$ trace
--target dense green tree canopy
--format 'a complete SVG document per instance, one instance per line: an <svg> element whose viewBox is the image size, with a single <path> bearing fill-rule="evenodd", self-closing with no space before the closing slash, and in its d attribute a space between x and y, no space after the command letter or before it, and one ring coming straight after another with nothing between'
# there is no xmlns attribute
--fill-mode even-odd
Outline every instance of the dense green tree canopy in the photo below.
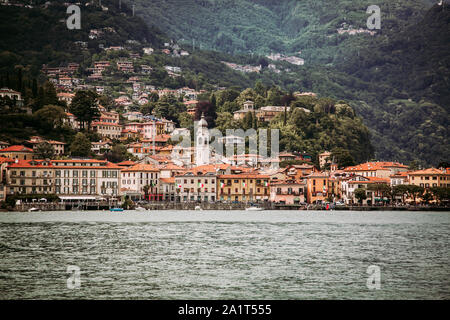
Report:
<svg viewBox="0 0 450 320"><path fill-rule="evenodd" d="M80 132L76 134L75 138L70 146L70 152L71 156L76 157L89 157L91 154L91 144L90 140L82 133Z"/></svg>

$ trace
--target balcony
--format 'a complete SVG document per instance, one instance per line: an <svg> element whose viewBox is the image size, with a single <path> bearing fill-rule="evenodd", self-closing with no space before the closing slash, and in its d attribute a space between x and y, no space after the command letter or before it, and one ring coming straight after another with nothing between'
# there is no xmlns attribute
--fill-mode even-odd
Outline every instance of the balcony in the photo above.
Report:
<svg viewBox="0 0 450 320"><path fill-rule="evenodd" d="M286 195L299 196L304 195L304 192L293 192L283 191L281 192L277 192L274 194L279 195Z"/></svg>

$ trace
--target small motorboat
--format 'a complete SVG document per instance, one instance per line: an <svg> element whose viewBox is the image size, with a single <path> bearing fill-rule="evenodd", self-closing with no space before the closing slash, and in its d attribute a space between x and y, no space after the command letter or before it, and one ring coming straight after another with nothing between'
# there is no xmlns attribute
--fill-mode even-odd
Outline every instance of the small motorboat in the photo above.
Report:
<svg viewBox="0 0 450 320"><path fill-rule="evenodd" d="M202 211L202 208L200 206L196 206L195 209L195 210Z"/></svg>
<svg viewBox="0 0 450 320"><path fill-rule="evenodd" d="M119 208L115 207L117 208L110 208L110 211L113 212L120 212L125 210L123 208Z"/></svg>
<svg viewBox="0 0 450 320"><path fill-rule="evenodd" d="M40 209L33 207L29 209L28 212L33 212L40 211Z"/></svg>
<svg viewBox="0 0 450 320"><path fill-rule="evenodd" d="M264 209L260 207L252 206L245 209L247 211L263 211Z"/></svg>
<svg viewBox="0 0 450 320"><path fill-rule="evenodd" d="M137 211L146 211L146 209L142 207L139 206L134 209Z"/></svg>

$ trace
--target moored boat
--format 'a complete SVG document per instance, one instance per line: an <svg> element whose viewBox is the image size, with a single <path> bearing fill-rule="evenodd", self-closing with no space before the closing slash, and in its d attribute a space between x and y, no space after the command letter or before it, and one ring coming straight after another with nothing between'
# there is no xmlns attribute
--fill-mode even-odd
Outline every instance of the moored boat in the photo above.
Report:
<svg viewBox="0 0 450 320"><path fill-rule="evenodd" d="M110 211L113 212L120 212L125 210L122 208L110 208Z"/></svg>
<svg viewBox="0 0 450 320"><path fill-rule="evenodd" d="M244 210L248 211L263 211L264 209L260 207L252 206L253 207L249 207Z"/></svg>

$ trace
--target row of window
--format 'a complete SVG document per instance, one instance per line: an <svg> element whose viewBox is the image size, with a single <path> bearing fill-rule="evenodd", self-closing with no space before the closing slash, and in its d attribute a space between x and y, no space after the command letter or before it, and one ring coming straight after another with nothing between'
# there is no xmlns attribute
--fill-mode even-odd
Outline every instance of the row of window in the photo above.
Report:
<svg viewBox="0 0 450 320"><path fill-rule="evenodd" d="M52 164L56 166L78 166L97 167L101 165L100 163L88 162L79 162L81 163L74 162L76 163L70 162L56 162Z"/></svg>
<svg viewBox="0 0 450 320"><path fill-rule="evenodd" d="M235 192L233 193L242 193L244 195L246 194L246 190L244 189L240 192L238 188L235 188ZM231 193L231 188L227 188L226 193L230 195ZM259 188L257 188L256 191L257 194L259 194L261 193L261 189ZM266 188L264 188L264 194L267 195L268 193L268 189ZM249 194L253 194L253 188L250 188L249 190ZM221 189L221 194L225 194L224 189Z"/></svg>
<svg viewBox="0 0 450 320"><path fill-rule="evenodd" d="M63 174L63 177L72 177L76 178L80 176L83 177L88 177L95 178L97 175L96 170L89 170L91 171L85 170L55 170L55 176L60 178ZM118 174L118 171L114 170L102 170L102 178L117 178Z"/></svg>
<svg viewBox="0 0 450 320"><path fill-rule="evenodd" d="M212 180L207 179L201 180L203 179L197 179L197 183L211 184L215 184L215 182L212 178ZM194 182L195 180L194 179L190 179L190 184L194 184L196 182ZM184 179L183 182L184 184L188 184L188 179ZM178 179L177 182L177 184L181 184L181 179Z"/></svg>
<svg viewBox="0 0 450 320"><path fill-rule="evenodd" d="M60 179L55 179L55 185L61 185L62 180L63 180L65 186L70 184L70 179ZM72 185L77 185L79 184L79 180L77 179L72 179ZM82 179L81 182L82 185L88 185L88 179ZM89 182L90 185L95 185L96 183L96 179L90 179Z"/></svg>
<svg viewBox="0 0 450 320"><path fill-rule="evenodd" d="M428 183L420 183L420 186L425 188L429 188L430 186L431 185ZM444 184L440 183L439 186L441 187L450 187L450 183L448 184ZM431 186L433 187L437 187L438 185L437 183L433 183Z"/></svg>
<svg viewBox="0 0 450 320"><path fill-rule="evenodd" d="M158 182L157 180L140 180L140 185L143 185L156 186ZM135 184L136 182L136 180L131 180L132 179L128 180L122 180L122 185L126 185ZM143 183L146 182L145 184Z"/></svg>
<svg viewBox="0 0 450 320"><path fill-rule="evenodd" d="M43 181L42 179L42 184L45 185L49 185L52 183L46 179L44 179ZM26 180L24 179L20 179L19 182L20 185L23 186L26 184ZM32 180L30 184L34 186L37 185L36 180ZM11 179L11 184L17 184L17 180L15 179Z"/></svg>
<svg viewBox="0 0 450 320"><path fill-rule="evenodd" d="M79 194L81 190L82 195L83 194L97 194L97 191L95 186L84 186L80 189L79 186L66 187L56 186L55 189L55 193L58 194ZM110 189L111 189L113 195L117 195L117 185L115 186L107 186L106 188L102 186L100 194L106 195L109 188Z"/></svg>
<svg viewBox="0 0 450 320"><path fill-rule="evenodd" d="M146 178L147 179L158 179L158 173L144 173L140 172L142 173L138 173L138 178L142 179ZM135 178L136 177L136 173L134 172L132 173L122 173L122 178L131 177Z"/></svg>
<svg viewBox="0 0 450 320"><path fill-rule="evenodd" d="M195 188L184 188L183 191L185 193L194 193ZM207 193L210 191L208 191L209 189L208 188L204 188L202 192L202 189L203 188L197 188L197 193L203 193L201 192ZM211 193L215 193L215 188L211 188Z"/></svg>
<svg viewBox="0 0 450 320"><path fill-rule="evenodd" d="M234 184L239 183L239 180L235 179L234 180L230 179L226 179L226 182L223 178L222 180L221 178L220 183L225 184L225 181L227 186L231 185L232 180ZM264 181L264 183L268 183L268 180L264 180L262 183L262 180L258 179L256 179L256 183L257 185L261 185ZM253 183L253 179L250 179L249 182L251 184ZM241 180L241 182L245 182L245 180Z"/></svg>
<svg viewBox="0 0 450 320"><path fill-rule="evenodd" d="M427 176L422 176L421 175L420 180L438 180L437 177L438 176L431 176L433 177ZM446 179L450 180L450 177L444 176L440 176L439 180L448 180ZM415 178L416 177L412 176L412 180L415 180Z"/></svg>
<svg viewBox="0 0 450 320"><path fill-rule="evenodd" d="M296 192L295 189L289 187L288 189L287 187L287 191L284 191L288 194L292 194ZM277 188L276 191L277 194L281 194L283 193L282 188ZM298 188L298 193L301 194L303 193L303 188Z"/></svg>
<svg viewBox="0 0 450 320"><path fill-rule="evenodd" d="M40 174L38 175L37 171L32 171L31 173L31 177L46 176L50 177L51 175L51 171L44 171ZM19 175L20 177L24 177L27 176L26 173L26 171L19 171ZM11 170L11 176L17 176L17 171L13 170L12 172Z"/></svg>

